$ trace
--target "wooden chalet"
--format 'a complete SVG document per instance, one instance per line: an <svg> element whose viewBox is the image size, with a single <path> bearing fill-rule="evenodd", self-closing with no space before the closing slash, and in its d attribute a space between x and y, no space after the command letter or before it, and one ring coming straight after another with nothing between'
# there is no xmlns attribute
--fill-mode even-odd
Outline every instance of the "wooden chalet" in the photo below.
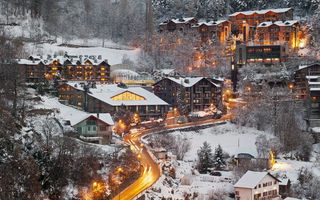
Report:
<svg viewBox="0 0 320 200"><path fill-rule="evenodd" d="M208 108L213 105L221 109L222 101L222 96L221 94L223 81L210 78L202 77L192 77L180 78L172 77L168 77L156 82L153 86L153 90L154 94L161 98L163 100L168 103L173 107L178 108L178 90L182 87L185 91L185 103L188 108L190 112L198 111L202 111L206 108Z"/></svg>
<svg viewBox="0 0 320 200"><path fill-rule="evenodd" d="M26 82L37 83L55 79L56 80L92 80L105 83L110 81L110 66L107 60L103 60L100 56L96 57L95 56L84 58L81 56L74 58L70 58L66 55L64 56L58 56L53 58L49 57L45 59L37 57L32 57L32 56L27 59L20 59L16 62L21 65L24 65L25 69L25 74Z"/></svg>
<svg viewBox="0 0 320 200"><path fill-rule="evenodd" d="M256 27L260 24L264 22L273 21L280 21L293 20L293 9L291 8L281 8L279 9L273 9L259 10L251 11L237 12L230 15L229 16L230 20L232 23L234 32L238 31L242 36L242 41L247 41L254 38Z"/></svg>
<svg viewBox="0 0 320 200"><path fill-rule="evenodd" d="M201 39L203 42L214 39L215 37L220 43L224 43L227 39L231 33L231 22L227 20L217 20L219 21L200 22L192 26L192 28L195 32L199 34Z"/></svg>

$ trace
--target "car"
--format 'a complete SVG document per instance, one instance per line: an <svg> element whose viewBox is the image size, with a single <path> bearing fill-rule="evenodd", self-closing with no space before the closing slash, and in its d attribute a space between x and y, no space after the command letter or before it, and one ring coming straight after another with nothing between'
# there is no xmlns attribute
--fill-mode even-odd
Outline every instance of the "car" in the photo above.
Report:
<svg viewBox="0 0 320 200"><path fill-rule="evenodd" d="M222 175L221 172L213 172L211 173L210 174L210 175L215 176L221 176Z"/></svg>

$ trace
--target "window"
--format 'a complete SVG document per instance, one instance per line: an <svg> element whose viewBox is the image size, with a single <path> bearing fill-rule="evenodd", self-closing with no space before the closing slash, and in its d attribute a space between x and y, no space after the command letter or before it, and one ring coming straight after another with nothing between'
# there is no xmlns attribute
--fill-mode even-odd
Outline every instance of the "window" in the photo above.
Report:
<svg viewBox="0 0 320 200"><path fill-rule="evenodd" d="M82 106L82 103L80 102L78 102L78 106Z"/></svg>
<svg viewBox="0 0 320 200"><path fill-rule="evenodd" d="M88 125L87 130L90 131L91 129L90 125L89 127Z"/></svg>
<svg viewBox="0 0 320 200"><path fill-rule="evenodd" d="M78 95L78 99L81 99L82 97L82 95Z"/></svg>
<svg viewBox="0 0 320 200"><path fill-rule="evenodd" d="M277 183L277 181L274 181L275 186Z"/></svg>
<svg viewBox="0 0 320 200"><path fill-rule="evenodd" d="M77 131L80 135L82 132L82 127L77 127Z"/></svg>
<svg viewBox="0 0 320 200"><path fill-rule="evenodd" d="M89 125L96 125L96 121L92 120L88 120L86 124Z"/></svg>
<svg viewBox="0 0 320 200"><path fill-rule="evenodd" d="M260 185L259 183L258 188L261 188L261 184Z"/></svg>
<svg viewBox="0 0 320 200"><path fill-rule="evenodd" d="M92 129L94 131L96 131L96 126L93 126Z"/></svg>
<svg viewBox="0 0 320 200"><path fill-rule="evenodd" d="M235 194L238 195L239 195L239 191L235 191Z"/></svg>
<svg viewBox="0 0 320 200"><path fill-rule="evenodd" d="M267 196L268 194L268 192L263 192L263 196Z"/></svg>
<svg viewBox="0 0 320 200"><path fill-rule="evenodd" d="M106 126L100 126L100 131L106 131Z"/></svg>

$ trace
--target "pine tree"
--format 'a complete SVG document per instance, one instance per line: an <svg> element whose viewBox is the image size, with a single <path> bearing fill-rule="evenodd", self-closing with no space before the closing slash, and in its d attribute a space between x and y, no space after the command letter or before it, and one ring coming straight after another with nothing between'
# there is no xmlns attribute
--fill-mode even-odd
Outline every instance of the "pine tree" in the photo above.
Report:
<svg viewBox="0 0 320 200"><path fill-rule="evenodd" d="M226 164L223 157L223 153L222 149L220 145L218 145L218 146L215 150L214 161L214 165L215 169L221 170Z"/></svg>
<svg viewBox="0 0 320 200"><path fill-rule="evenodd" d="M198 149L198 165L197 167L199 172L202 173L206 173L208 168L210 168L214 166L213 159L212 150L210 145L206 142L204 142L202 148L201 146L199 151Z"/></svg>

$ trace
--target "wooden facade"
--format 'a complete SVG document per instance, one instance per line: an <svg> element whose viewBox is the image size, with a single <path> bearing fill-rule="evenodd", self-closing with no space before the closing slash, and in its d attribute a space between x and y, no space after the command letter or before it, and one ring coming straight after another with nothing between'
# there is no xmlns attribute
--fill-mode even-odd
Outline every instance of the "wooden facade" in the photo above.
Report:
<svg viewBox="0 0 320 200"><path fill-rule="evenodd" d="M111 142L112 136L112 130L113 124L109 124L99 118L99 114L95 115L97 116L91 115L85 119L82 120L73 125L74 129L76 130L79 135L87 137L94 137L98 136L101 137L99 141L100 144L106 144Z"/></svg>
<svg viewBox="0 0 320 200"><path fill-rule="evenodd" d="M61 103L69 104L75 106L79 107L88 112L93 113L106 113L115 114L120 108L124 106L128 110L139 115L141 119L157 119L161 117L165 116L168 110L168 104L164 102L158 105L153 104L150 99L150 105L142 104L138 101L146 100L143 94L135 94L129 91L117 94L116 96L110 97L109 101L105 101L96 97L91 93L90 88L84 90L83 86L79 85L76 87L70 86L67 82L58 87L58 95ZM131 105L114 105L110 102L116 102L119 101L124 101L129 103Z"/></svg>
<svg viewBox="0 0 320 200"><path fill-rule="evenodd" d="M58 80L93 80L104 83L110 81L110 66L106 60L97 60L87 59L75 61L72 59L63 59L59 59L43 60L26 60L24 59L18 60L18 64L24 65L25 69L25 74L26 82L35 83L41 83L46 81L55 79Z"/></svg>
<svg viewBox="0 0 320 200"><path fill-rule="evenodd" d="M199 34L200 37L203 42L205 42L214 38L216 38L219 42L223 43L226 42L226 41L231 33L231 22L227 20L220 20L218 21L214 21L198 23L192 26L193 31L197 34Z"/></svg>
<svg viewBox="0 0 320 200"><path fill-rule="evenodd" d="M279 44L279 42L286 44L290 47L294 48L298 46L299 39L298 37L300 29L300 23L297 21L275 21L277 22L262 23L257 27L257 31L255 37L254 37L256 41L255 43L264 45L271 44Z"/></svg>
<svg viewBox="0 0 320 200"><path fill-rule="evenodd" d="M296 20L293 20L293 9L289 8L285 8L283 9L276 9L262 10L252 11L238 12L230 15L230 20L232 23L232 28L234 33L236 32L242 36L238 39L245 42L250 42L254 45L286 44L288 44L288 47L293 48L298 47L300 39L299 37L300 31L300 22Z"/></svg>
<svg viewBox="0 0 320 200"><path fill-rule="evenodd" d="M159 81L153 85L153 92L159 97L168 103L173 107L178 108L178 91L181 86L185 91L185 103L188 108L188 111L192 112L197 111L202 111L206 108L211 107L209 106L214 105L219 108L220 108L222 104L222 95L221 97L222 89L222 83L224 82L209 78L188 78L173 80L177 78L165 78Z"/></svg>
<svg viewBox="0 0 320 200"><path fill-rule="evenodd" d="M168 32L179 31L183 32L190 29L192 25L197 23L198 22L197 18L193 17L190 17L188 18L172 19L164 22L159 25L159 31L162 32Z"/></svg>
<svg viewBox="0 0 320 200"><path fill-rule="evenodd" d="M298 98L303 98L301 99L309 98L311 102L310 103L310 107L308 108L307 121L309 126L312 127L316 127L320 126L320 63L316 63L314 64L308 65L299 67L299 68L295 73L295 82L294 87L293 89L296 94L297 99Z"/></svg>

